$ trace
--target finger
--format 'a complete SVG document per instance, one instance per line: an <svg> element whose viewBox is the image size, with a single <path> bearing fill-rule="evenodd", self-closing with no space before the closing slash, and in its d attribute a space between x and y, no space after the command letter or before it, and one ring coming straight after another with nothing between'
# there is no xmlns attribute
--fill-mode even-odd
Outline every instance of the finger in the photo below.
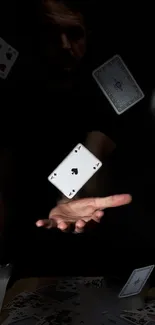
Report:
<svg viewBox="0 0 155 325"><path fill-rule="evenodd" d="M128 204L132 201L132 199L131 195L127 194L123 194L119 195L115 195L103 198L94 198L95 205L96 209L102 209L114 207L120 206Z"/></svg>
<svg viewBox="0 0 155 325"><path fill-rule="evenodd" d="M56 227L57 227L57 225L55 221L56 220L48 219L42 219L44 220L39 220L36 222L36 226L39 227L43 227L49 229Z"/></svg>
<svg viewBox="0 0 155 325"><path fill-rule="evenodd" d="M76 222L75 227L75 233L82 233L84 230L84 226L85 228L86 222L84 220L80 220Z"/></svg>
<svg viewBox="0 0 155 325"><path fill-rule="evenodd" d="M102 217L103 217L104 213L104 211L99 211L99 210L95 212L94 213L92 219L93 221L94 219L94 221L99 223L100 222Z"/></svg>
<svg viewBox="0 0 155 325"><path fill-rule="evenodd" d="M61 230L62 231L64 231L68 229L69 225L66 223L62 221L63 222L58 223L57 228Z"/></svg>

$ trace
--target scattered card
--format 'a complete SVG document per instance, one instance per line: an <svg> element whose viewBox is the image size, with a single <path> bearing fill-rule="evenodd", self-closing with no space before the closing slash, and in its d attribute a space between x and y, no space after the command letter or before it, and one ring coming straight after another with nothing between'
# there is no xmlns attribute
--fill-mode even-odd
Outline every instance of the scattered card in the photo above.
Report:
<svg viewBox="0 0 155 325"><path fill-rule="evenodd" d="M31 292L23 292L16 296L15 296L13 300L8 303L8 304L3 307L5 308L3 309L10 310L10 312L15 311L19 309L20 310L25 308L29 308L30 307L36 309L36 308L40 308L46 304L50 305L50 299L46 298L42 296L37 293Z"/></svg>
<svg viewBox="0 0 155 325"><path fill-rule="evenodd" d="M122 59L119 55L116 55L113 57L95 70L94 70L92 74L95 80L102 91L113 107L117 114L121 114L131 107L144 98L144 94L137 83L125 64Z"/></svg>
<svg viewBox="0 0 155 325"><path fill-rule="evenodd" d="M121 313L120 317L126 321L136 325L144 325L149 324L150 320L150 319L147 315L143 313L143 314L141 313L127 312L125 313Z"/></svg>
<svg viewBox="0 0 155 325"><path fill-rule="evenodd" d="M71 152L61 163L50 175L47 179L62 192L67 198L72 199L83 186L99 169L102 165L102 162L95 157L92 153L81 144L78 144Z"/></svg>
<svg viewBox="0 0 155 325"><path fill-rule="evenodd" d="M149 302L151 303L146 303L145 307L144 305L144 310L148 315L152 315L155 316L155 303L153 302Z"/></svg>
<svg viewBox="0 0 155 325"><path fill-rule="evenodd" d="M94 288L93 287L97 288L101 288L105 286L104 278L102 277L85 277L83 281L85 286L88 287Z"/></svg>
<svg viewBox="0 0 155 325"><path fill-rule="evenodd" d="M0 78L5 79L6 79L9 73L17 58L19 53L18 52L18 51L11 46L1 38L0 39Z"/></svg>
<svg viewBox="0 0 155 325"><path fill-rule="evenodd" d="M150 265L152 266L142 267L144 268L135 269L130 276L124 287L122 289L119 295L119 298L122 298L131 296L139 294L144 286L154 268L154 265Z"/></svg>

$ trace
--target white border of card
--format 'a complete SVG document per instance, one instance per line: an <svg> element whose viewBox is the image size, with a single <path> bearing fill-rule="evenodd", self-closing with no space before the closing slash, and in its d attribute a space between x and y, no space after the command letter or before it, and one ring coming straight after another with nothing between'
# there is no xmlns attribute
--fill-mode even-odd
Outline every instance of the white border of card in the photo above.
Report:
<svg viewBox="0 0 155 325"><path fill-rule="evenodd" d="M114 109L117 114L120 115L144 98L144 94L143 92L130 72L120 56L119 55L115 55L110 59L93 71L92 74L93 77L104 94ZM118 76L114 76L114 84L112 84L112 80L108 85L107 78L108 74L108 70L106 69L111 69L113 65L118 66L116 67L120 69L122 76L123 80L119 81L119 72L117 71ZM113 91L117 92L120 91L122 92L122 85L124 81L124 86L127 85L130 90L130 91L125 88L126 93L122 93L122 97L124 101L124 103L120 103L120 100L117 99L112 92ZM114 71L109 71L109 76L112 72ZM105 79L104 76L104 72L105 74Z"/></svg>
<svg viewBox="0 0 155 325"><path fill-rule="evenodd" d="M68 155L50 175L49 174L48 180L64 194L67 198L72 199L88 180L99 170L103 163L95 157L89 150L79 143Z"/></svg>
<svg viewBox="0 0 155 325"><path fill-rule="evenodd" d="M127 297L139 294L143 288L147 281L150 275L153 270L155 265L150 265L152 266L149 266L133 270L133 271L130 276L126 283L119 294L119 296L117 297L122 298ZM138 276L136 283L137 281L138 286L137 290L135 286L135 289L134 286L132 282L132 280L135 276L135 275L144 271L146 271L146 273L144 277L143 276L140 282L139 280L138 282L139 278ZM130 286L130 291L129 289Z"/></svg>

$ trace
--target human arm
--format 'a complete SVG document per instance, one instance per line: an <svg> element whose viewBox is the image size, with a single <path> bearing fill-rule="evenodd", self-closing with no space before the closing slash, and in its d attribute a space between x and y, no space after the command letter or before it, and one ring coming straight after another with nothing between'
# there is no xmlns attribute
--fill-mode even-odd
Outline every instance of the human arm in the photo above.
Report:
<svg viewBox="0 0 155 325"><path fill-rule="evenodd" d="M98 180L92 178L93 181L87 186L88 184L85 185L86 190L85 198L79 198L76 196L75 200L70 200L64 197L59 202L56 207L52 209L49 215L49 219L43 220L38 220L36 224L39 227L51 228L56 227L63 231L67 229L71 223L75 224L75 230L80 233L80 229L83 229L85 225L88 221L93 220L99 222L101 218L104 214L103 209L109 207L113 207L122 205L127 204L131 202L131 195L119 195L107 197L103 198L95 197L95 188ZM87 148L91 151L100 159L110 154L115 148L115 144L107 137L101 133L95 131L94 133L88 134L86 140L85 144ZM90 198L90 194L94 191L94 196Z"/></svg>

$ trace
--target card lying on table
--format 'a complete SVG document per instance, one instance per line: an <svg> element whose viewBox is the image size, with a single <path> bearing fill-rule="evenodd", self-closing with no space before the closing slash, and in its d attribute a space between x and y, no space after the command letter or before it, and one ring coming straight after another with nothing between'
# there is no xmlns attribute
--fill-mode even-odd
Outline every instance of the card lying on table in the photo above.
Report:
<svg viewBox="0 0 155 325"><path fill-rule="evenodd" d="M125 312L120 314L120 318L124 320L128 323L138 325L138 324L141 325L153 325L152 321L150 319L147 314L143 313L138 313L126 312L125 314Z"/></svg>
<svg viewBox="0 0 155 325"><path fill-rule="evenodd" d="M60 164L53 172L49 175L48 180L64 194L67 198L72 199L83 186L99 169L102 165L102 162L95 157L92 153L81 144L78 144L71 152Z"/></svg>
<svg viewBox="0 0 155 325"><path fill-rule="evenodd" d="M95 70L94 70L92 74L94 78L98 85L113 107L117 114L121 114L131 107L144 98L144 94L137 83L125 64L122 59L119 55L116 55L113 57Z"/></svg>

